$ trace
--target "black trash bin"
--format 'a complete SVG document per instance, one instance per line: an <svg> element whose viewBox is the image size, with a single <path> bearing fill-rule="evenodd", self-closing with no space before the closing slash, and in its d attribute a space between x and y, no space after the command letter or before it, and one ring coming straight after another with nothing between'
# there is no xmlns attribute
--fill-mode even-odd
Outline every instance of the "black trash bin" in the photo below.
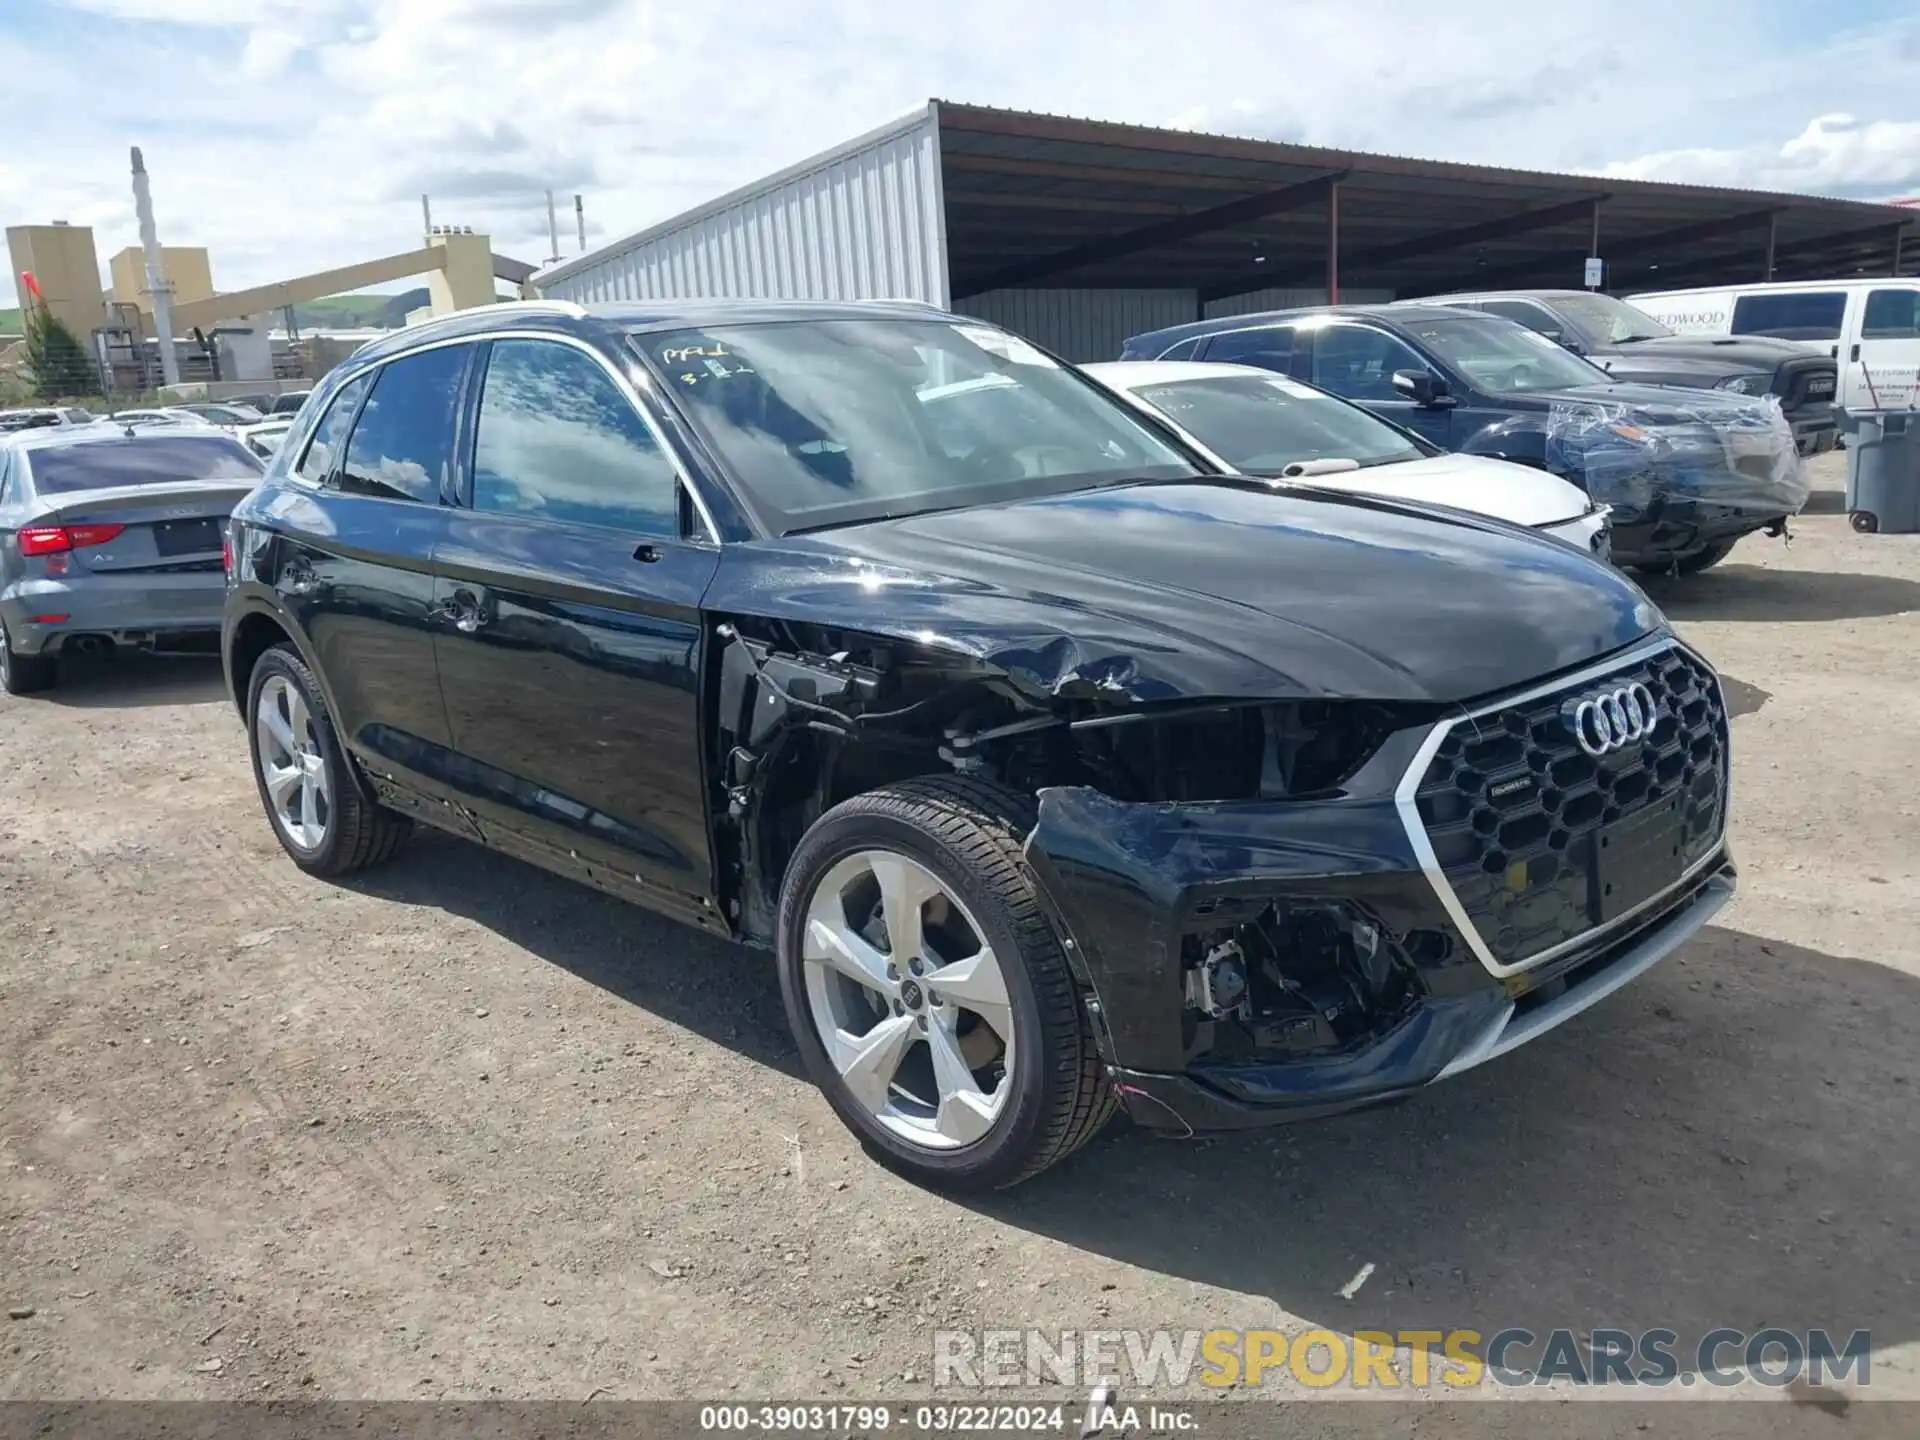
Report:
<svg viewBox="0 0 1920 1440"><path fill-rule="evenodd" d="M1854 529L1863 533L1920 533L1920 411L1880 411L1855 414L1836 409L1837 420L1847 439L1846 506Z"/></svg>

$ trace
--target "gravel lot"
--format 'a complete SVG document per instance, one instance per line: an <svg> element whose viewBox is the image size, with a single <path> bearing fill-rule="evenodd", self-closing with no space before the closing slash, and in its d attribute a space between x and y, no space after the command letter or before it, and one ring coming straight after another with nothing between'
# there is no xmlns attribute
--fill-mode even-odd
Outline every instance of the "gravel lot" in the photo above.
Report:
<svg viewBox="0 0 1920 1440"><path fill-rule="evenodd" d="M1395 1109L1250 1138L1178 1144L1115 1125L1073 1162L1021 1190L967 1207L900 1183L866 1159L797 1070L769 963L455 840L424 834L395 865L344 887L303 878L277 849L254 796L241 729L212 666L188 661L76 665L51 698L0 701L0 1305L31 1315L0 1322L0 1397L870 1397L924 1392L935 1327L1629 1328L1871 1329L1874 1393L1920 1397L1920 1125L1920 797L1920 537L1856 537L1840 512L1836 455L1791 546L1755 537L1713 572L1648 588L1724 672L1735 709L1737 901L1688 949L1553 1037ZM1377 1268L1352 1300L1338 1293L1366 1262Z"/></svg>

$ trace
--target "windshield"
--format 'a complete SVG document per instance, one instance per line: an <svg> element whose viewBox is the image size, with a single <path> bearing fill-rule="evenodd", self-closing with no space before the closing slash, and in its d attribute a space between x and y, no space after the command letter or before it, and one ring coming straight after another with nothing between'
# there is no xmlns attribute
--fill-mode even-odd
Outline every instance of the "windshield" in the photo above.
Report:
<svg viewBox="0 0 1920 1440"><path fill-rule="evenodd" d="M1407 327L1419 341L1441 359L1462 373L1478 391L1499 395L1610 383L1607 374L1536 332L1508 322L1465 316L1421 321Z"/></svg>
<svg viewBox="0 0 1920 1440"><path fill-rule="evenodd" d="M1423 452L1403 434L1363 410L1282 376L1246 376L1198 378L1144 386L1135 393L1165 414L1235 468L1252 474L1276 475L1295 462L1329 459L1351 459L1367 467L1423 458Z"/></svg>
<svg viewBox="0 0 1920 1440"><path fill-rule="evenodd" d="M1126 480L1183 478L1201 472L1118 400L1016 337L988 326L954 321L877 318L730 325L641 335L638 343L690 418L744 487L771 528L780 533L1080 489Z"/></svg>
<svg viewBox="0 0 1920 1440"><path fill-rule="evenodd" d="M1670 337L1675 333L1656 319L1626 302L1602 294L1587 294L1575 296L1555 296L1552 302L1553 307L1567 315L1600 344L1616 344Z"/></svg>
<svg viewBox="0 0 1920 1440"><path fill-rule="evenodd" d="M154 436L91 442L33 452L30 461L34 490L42 496L95 489L167 484L204 480L254 481L263 471L262 463L236 441L217 435L200 437Z"/></svg>

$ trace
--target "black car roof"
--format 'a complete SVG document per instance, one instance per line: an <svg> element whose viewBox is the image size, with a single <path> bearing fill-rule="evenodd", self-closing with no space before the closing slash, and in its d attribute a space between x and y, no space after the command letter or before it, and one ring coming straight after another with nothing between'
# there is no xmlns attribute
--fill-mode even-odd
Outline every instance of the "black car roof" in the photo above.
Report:
<svg viewBox="0 0 1920 1440"><path fill-rule="evenodd" d="M1187 338L1255 328L1301 318L1326 315L1371 320L1394 325L1417 323L1421 320L1459 320L1463 313L1456 307L1424 301L1411 301L1379 304L1319 305L1218 317L1144 333L1130 338L1128 345L1158 344L1162 349Z"/></svg>
<svg viewBox="0 0 1920 1440"><path fill-rule="evenodd" d="M908 318L960 318L927 303L909 300L836 301L747 299L700 299L607 302L582 305L564 301L509 302L451 313L399 329L365 344L350 357L355 366L387 358L426 343L488 334L503 329L553 330L557 333L587 333L609 341L624 333L640 333L724 323L745 323L790 320L870 319L881 313Z"/></svg>

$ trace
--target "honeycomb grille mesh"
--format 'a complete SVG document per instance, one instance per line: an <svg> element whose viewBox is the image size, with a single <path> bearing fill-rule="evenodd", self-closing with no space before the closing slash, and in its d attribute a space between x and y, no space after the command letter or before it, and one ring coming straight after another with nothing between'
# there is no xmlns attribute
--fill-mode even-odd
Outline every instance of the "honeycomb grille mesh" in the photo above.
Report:
<svg viewBox="0 0 1920 1440"><path fill-rule="evenodd" d="M1418 811L1441 870L1498 964L1514 965L1577 937L1658 895L1714 850L1722 832L1729 731L1718 688L1707 666L1675 647L1595 679L1456 725L1437 750L1416 793ZM1655 696L1660 718L1647 740L1597 760L1583 752L1562 716L1563 703L1638 682Z"/></svg>

